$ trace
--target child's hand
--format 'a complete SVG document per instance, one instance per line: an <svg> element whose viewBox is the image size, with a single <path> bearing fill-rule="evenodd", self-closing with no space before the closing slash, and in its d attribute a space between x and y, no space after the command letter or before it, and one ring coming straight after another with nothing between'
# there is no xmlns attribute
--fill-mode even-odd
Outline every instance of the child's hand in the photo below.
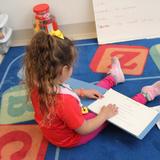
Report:
<svg viewBox="0 0 160 160"><path fill-rule="evenodd" d="M107 120L108 119L114 116L118 113L118 107L114 104L110 104L106 106L104 106L102 107L100 112L99 115L100 116L101 116Z"/></svg>
<svg viewBox="0 0 160 160"><path fill-rule="evenodd" d="M101 98L104 96L102 94L97 91L93 89L87 90L88 89L84 89L83 92L84 92L84 96L88 98L95 99Z"/></svg>

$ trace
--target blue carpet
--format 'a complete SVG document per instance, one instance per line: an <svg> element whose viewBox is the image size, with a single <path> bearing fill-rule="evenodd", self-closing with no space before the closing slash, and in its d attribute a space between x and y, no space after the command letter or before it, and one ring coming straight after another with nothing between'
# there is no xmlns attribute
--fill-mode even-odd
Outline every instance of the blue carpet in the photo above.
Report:
<svg viewBox="0 0 160 160"><path fill-rule="evenodd" d="M121 160L144 160L148 159L159 160L160 158L160 131L155 125L143 140L139 140L122 130L110 124L104 131L103 131L92 141L85 145L71 149L66 149L58 148L53 145L49 144L45 160L53 159L58 160ZM96 39L87 40L74 41L79 53L77 61L74 67L73 78L85 81L91 83L93 83L99 80L105 76L104 74L96 73L92 72L90 68L89 69L89 64L98 46ZM4 60L0 66L0 99L2 96L3 92L13 86L17 85L20 81L18 74L19 71L22 66L23 56L25 51L25 47L12 47L9 51ZM114 89L130 97L136 94L145 85L151 84L156 81L160 79L160 71L154 63L150 56L148 56L146 65L145 66L143 74L140 76L126 76L127 81L123 84L118 85ZM118 43L116 44L139 45L144 46L149 48L156 44L160 44L160 38L155 39L147 39ZM160 97L157 97L154 101L147 104L149 106L160 105ZM34 121L26 123L35 123Z"/></svg>

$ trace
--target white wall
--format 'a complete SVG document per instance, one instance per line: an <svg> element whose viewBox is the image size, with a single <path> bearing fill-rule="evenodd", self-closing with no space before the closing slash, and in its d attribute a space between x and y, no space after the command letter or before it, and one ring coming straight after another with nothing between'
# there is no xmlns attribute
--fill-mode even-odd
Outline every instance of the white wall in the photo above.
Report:
<svg viewBox="0 0 160 160"><path fill-rule="evenodd" d="M9 18L8 25L14 29L15 30L32 28L32 21L34 14L32 11L33 6L36 4L43 3L47 3L50 5L51 11L55 16L59 25L82 23L94 21L94 17L92 4L92 0L0 0L0 13L4 12L8 14Z"/></svg>

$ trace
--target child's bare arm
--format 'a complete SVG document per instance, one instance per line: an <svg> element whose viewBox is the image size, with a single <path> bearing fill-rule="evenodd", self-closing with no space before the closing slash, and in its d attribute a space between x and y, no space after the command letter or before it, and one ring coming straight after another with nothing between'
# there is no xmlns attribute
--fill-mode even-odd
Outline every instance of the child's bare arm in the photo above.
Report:
<svg viewBox="0 0 160 160"><path fill-rule="evenodd" d="M94 99L102 98L104 96L96 90L94 89L75 89L74 91L81 97L85 97L89 98Z"/></svg>
<svg viewBox="0 0 160 160"><path fill-rule="evenodd" d="M110 104L107 106L103 106L100 112L95 118L88 120L84 121L84 122L80 128L76 129L76 132L82 135L88 134L95 130L99 127L108 119L112 117L118 113L118 108L114 105Z"/></svg>

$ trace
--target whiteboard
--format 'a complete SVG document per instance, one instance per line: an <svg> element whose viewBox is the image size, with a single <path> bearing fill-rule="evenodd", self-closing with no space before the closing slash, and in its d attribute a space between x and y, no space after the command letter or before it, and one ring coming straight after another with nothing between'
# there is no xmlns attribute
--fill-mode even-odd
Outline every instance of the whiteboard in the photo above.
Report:
<svg viewBox="0 0 160 160"><path fill-rule="evenodd" d="M99 44L103 44L115 42L119 42L138 39L149 38L160 37L160 12L159 14L160 6L160 0L93 0L93 4L95 19L96 27L98 42Z"/></svg>

